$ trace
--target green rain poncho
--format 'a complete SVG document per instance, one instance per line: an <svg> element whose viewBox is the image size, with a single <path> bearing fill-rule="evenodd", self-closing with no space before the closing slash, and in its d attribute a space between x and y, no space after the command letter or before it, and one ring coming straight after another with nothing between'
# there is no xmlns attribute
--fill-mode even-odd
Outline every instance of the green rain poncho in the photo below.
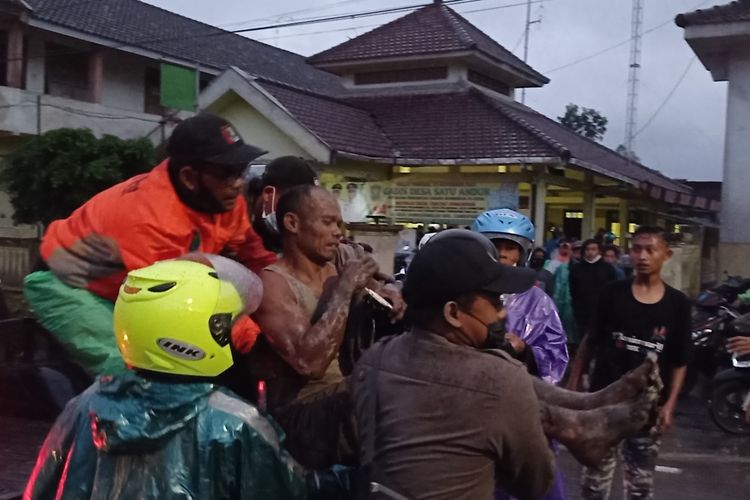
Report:
<svg viewBox="0 0 750 500"><path fill-rule="evenodd" d="M301 499L306 497L303 469L282 449L282 432L254 407L226 391L208 383L178 383L149 380L132 373L102 377L87 390L69 403L54 425L43 445L24 495L26 499L207 499L224 498Z"/></svg>

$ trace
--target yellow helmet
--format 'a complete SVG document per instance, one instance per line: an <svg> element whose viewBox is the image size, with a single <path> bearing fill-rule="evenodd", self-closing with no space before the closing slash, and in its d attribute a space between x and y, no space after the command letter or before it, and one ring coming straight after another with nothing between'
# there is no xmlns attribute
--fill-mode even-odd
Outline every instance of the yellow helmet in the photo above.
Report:
<svg viewBox="0 0 750 500"><path fill-rule="evenodd" d="M179 375L210 377L219 375L233 364L230 342L232 326L239 316L256 311L262 296L262 285L258 277L239 263L223 257L207 254L191 254L185 258L159 262L150 266L130 272L120 289L114 310L114 327L117 344L126 364L134 368Z"/></svg>

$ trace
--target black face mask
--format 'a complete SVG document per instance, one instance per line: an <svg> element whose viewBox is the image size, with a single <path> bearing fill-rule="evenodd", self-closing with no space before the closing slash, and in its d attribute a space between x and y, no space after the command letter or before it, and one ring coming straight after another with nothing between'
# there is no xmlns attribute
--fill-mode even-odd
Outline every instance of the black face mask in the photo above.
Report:
<svg viewBox="0 0 750 500"><path fill-rule="evenodd" d="M501 349L513 355L516 355L511 344L505 339L506 329L506 320L498 320L488 324L483 321L472 314L467 312L468 315L486 326L487 331L487 335L483 343L477 347L481 350L492 349Z"/></svg>
<svg viewBox="0 0 750 500"><path fill-rule="evenodd" d="M545 261L544 257L536 257L532 256L532 257L529 261L529 267L533 269L540 270L543 266Z"/></svg>

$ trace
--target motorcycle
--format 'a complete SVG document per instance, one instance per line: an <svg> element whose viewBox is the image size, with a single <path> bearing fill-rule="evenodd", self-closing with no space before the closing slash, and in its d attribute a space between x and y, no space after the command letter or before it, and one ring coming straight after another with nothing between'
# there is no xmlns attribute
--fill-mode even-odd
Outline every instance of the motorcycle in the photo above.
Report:
<svg viewBox="0 0 750 500"><path fill-rule="evenodd" d="M750 402L750 355L739 356L732 355L731 362L732 368L721 371L712 379L711 390L708 404L710 414L714 422L727 433L743 435L750 435L750 426L745 417L747 406ZM727 337L740 336L750 336L750 312L737 318L731 322L728 328Z"/></svg>
<svg viewBox="0 0 750 500"><path fill-rule="evenodd" d="M702 291L694 301L692 310L691 327L693 346L693 355L689 365L682 393L690 393L701 378L708 381L712 380L716 373L720 370L731 366L731 358L724 345L727 327L730 322L745 313L750 312L750 306L740 304L737 300L738 296L750 288L750 280L739 276L728 276L725 280L709 289Z"/></svg>

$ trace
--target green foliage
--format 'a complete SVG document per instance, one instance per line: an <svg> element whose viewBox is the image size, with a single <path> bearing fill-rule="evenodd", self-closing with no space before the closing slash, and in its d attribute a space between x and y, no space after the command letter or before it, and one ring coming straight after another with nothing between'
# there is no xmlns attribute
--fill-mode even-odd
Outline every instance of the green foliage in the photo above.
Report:
<svg viewBox="0 0 750 500"><path fill-rule="evenodd" d="M601 115L597 110L583 107L579 108L576 104L567 104L564 116L558 117L558 121L565 126L590 139L598 141L602 139L607 130L606 126L608 122L607 118Z"/></svg>
<svg viewBox="0 0 750 500"><path fill-rule="evenodd" d="M125 140L112 136L97 138L88 129L56 129L39 136L32 137L3 161L0 171L0 185L9 194L15 213L13 222L33 224L41 221L45 225L53 220L65 217L97 193L125 179L148 170L155 164L156 152L150 141L146 138Z"/></svg>

